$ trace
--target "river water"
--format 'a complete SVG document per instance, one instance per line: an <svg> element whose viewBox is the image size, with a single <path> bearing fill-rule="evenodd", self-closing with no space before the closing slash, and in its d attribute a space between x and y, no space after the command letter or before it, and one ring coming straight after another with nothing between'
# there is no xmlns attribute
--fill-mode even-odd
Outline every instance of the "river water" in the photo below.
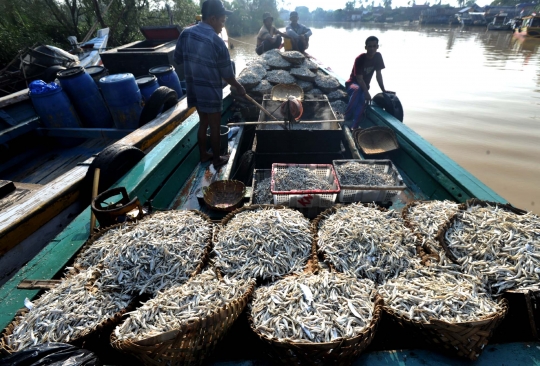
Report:
<svg viewBox="0 0 540 366"><path fill-rule="evenodd" d="M518 40L509 32L487 31L483 28L451 28L446 25L432 26L367 25L343 23L315 23L310 25L313 31L308 52L347 80L356 56L364 51L364 41L368 36L377 35L386 67L383 71L384 84L387 90L396 91L404 108L405 114L404 122L423 137L482 181L515 206L540 214L540 40ZM255 35L229 39L233 47L230 55L236 61L238 73L256 55L254 51ZM370 91L373 96L381 90L373 77Z"/></svg>

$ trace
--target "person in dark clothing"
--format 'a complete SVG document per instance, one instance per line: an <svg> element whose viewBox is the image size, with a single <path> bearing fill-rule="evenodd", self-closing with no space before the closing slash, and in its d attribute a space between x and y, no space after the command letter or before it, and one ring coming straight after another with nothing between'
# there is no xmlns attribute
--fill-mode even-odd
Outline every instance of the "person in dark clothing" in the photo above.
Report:
<svg viewBox="0 0 540 366"><path fill-rule="evenodd" d="M268 11L263 14L263 25L260 30L257 36L257 42L256 53L261 56L263 53L272 49L279 49L281 46L282 40L281 36L285 36L285 34L276 29L272 24L273 22L273 18Z"/></svg>
<svg viewBox="0 0 540 366"><path fill-rule="evenodd" d="M195 107L199 115L200 122L197 136L201 162L212 161L215 169L227 163L228 157L220 157L220 126L223 103L223 80L235 87L239 95L245 95L245 89L235 78L228 50L224 42L218 34L222 31L228 14L232 13L224 8L223 3L219 0L206 0L202 5L202 21L196 25L184 29L179 38L176 47L174 57L175 62L183 65L186 79L188 107ZM208 127L210 127L210 140L213 155L208 153L206 147L206 135Z"/></svg>
<svg viewBox="0 0 540 366"><path fill-rule="evenodd" d="M350 98L345 114L345 121L352 121L352 128L357 128L359 124L366 102L371 101L371 96L369 92L370 82L374 73L376 73L376 79L382 92L386 92L383 82L381 70L385 68L384 62L381 54L378 51L378 38L371 36L365 40L365 48L367 52L359 55L355 60L349 80L346 81L347 92Z"/></svg>
<svg viewBox="0 0 540 366"><path fill-rule="evenodd" d="M309 45L309 38L312 34L312 31L304 25L298 23L299 17L297 11L290 12L290 24L286 28L286 32L287 36L291 39L292 46L294 50L304 53Z"/></svg>

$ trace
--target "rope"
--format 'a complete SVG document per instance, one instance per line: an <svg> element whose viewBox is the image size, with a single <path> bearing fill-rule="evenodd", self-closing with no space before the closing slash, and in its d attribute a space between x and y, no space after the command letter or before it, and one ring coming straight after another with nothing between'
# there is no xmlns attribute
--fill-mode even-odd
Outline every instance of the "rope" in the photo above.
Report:
<svg viewBox="0 0 540 366"><path fill-rule="evenodd" d="M237 42L252 46L255 46L256 48L256 45L251 43L241 41L237 39L230 37L228 37L229 40L233 40Z"/></svg>

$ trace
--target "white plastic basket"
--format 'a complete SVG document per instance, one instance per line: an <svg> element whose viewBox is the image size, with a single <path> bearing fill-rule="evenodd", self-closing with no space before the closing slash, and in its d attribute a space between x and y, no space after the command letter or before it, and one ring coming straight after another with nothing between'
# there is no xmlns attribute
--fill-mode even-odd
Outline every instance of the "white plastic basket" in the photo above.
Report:
<svg viewBox="0 0 540 366"><path fill-rule="evenodd" d="M336 173L333 166L329 164L292 164L274 163L272 166L272 176L271 189L274 199L274 204L300 208L315 207L331 207L335 202L340 189ZM295 167L306 168L314 171L317 175L326 179L328 183L332 184L332 190L304 190L282 191L276 191L274 178L277 171L287 169L290 167Z"/></svg>
<svg viewBox="0 0 540 366"><path fill-rule="evenodd" d="M401 176L391 161L386 159L382 160L352 160L334 160L333 163L341 189L338 200L343 203L358 202L380 202L385 203L390 201L402 191L407 188ZM393 177L394 184L389 186L349 186L341 185L341 179L339 175L337 167L350 162L354 162L362 164L368 164L373 165L376 170L389 174Z"/></svg>

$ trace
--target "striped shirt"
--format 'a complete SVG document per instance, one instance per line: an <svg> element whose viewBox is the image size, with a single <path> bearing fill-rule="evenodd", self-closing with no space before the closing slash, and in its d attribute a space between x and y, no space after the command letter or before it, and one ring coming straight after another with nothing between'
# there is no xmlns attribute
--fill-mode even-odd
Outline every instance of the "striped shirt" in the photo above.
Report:
<svg viewBox="0 0 540 366"><path fill-rule="evenodd" d="M173 60L178 64L183 64L186 83L188 107L197 107L199 112L214 113L222 111L222 101L223 79L234 78L229 52L224 42L209 24L202 22L194 26L184 29L177 42Z"/></svg>

